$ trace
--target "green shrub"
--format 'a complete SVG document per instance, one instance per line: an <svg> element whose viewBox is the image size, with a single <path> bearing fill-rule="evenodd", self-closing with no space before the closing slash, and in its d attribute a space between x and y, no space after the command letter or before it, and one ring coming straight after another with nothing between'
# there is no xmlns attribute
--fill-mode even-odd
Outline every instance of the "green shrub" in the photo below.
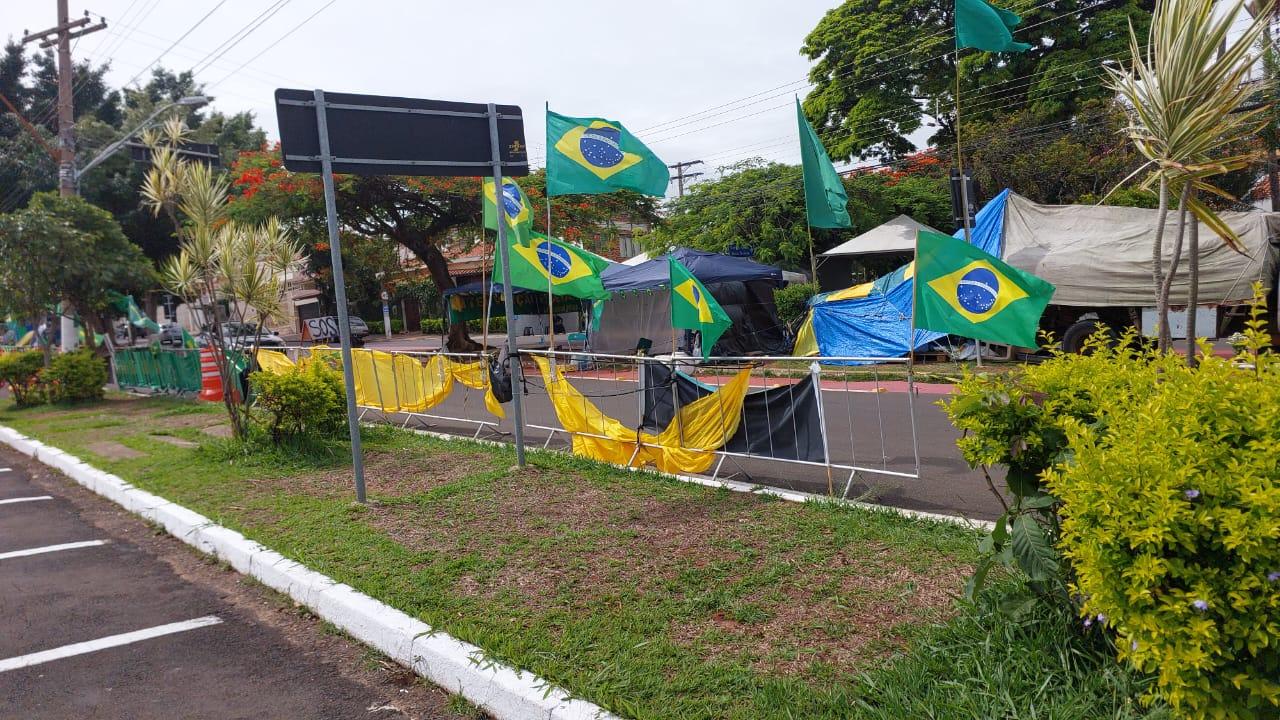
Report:
<svg viewBox="0 0 1280 720"><path fill-rule="evenodd" d="M104 388L109 379L109 375L105 361L87 350L58 354L52 360L49 368L42 370L39 375L39 382L44 387L48 401L58 403L75 403L99 400L104 397Z"/></svg>
<svg viewBox="0 0 1280 720"><path fill-rule="evenodd" d="M489 318L489 333L494 334L505 333L507 328L506 316L497 316ZM482 332L482 321L478 319L467 321L468 332L472 334L478 334Z"/></svg>
<svg viewBox="0 0 1280 720"><path fill-rule="evenodd" d="M380 335L384 333L384 326L382 320L365 321L372 335Z"/></svg>
<svg viewBox="0 0 1280 720"><path fill-rule="evenodd" d="M946 411L964 434L958 445L971 465L1007 467L1008 510L982 545L984 555L969 588L971 594L994 564L1017 567L1030 593L1006 593L1004 605L1025 610L1049 602L1074 606L1085 623L1114 637L1119 657L1138 671L1156 674L1152 692L1189 718L1273 718L1280 703L1280 484L1276 458L1280 445L1280 360L1257 351L1269 341L1254 318L1248 354L1232 359L1205 357L1195 370L1180 356L1132 349L1129 341L1111 349L1102 336L1091 342L1091 355L1062 355L1010 375L969 375L958 386Z"/></svg>
<svg viewBox="0 0 1280 720"><path fill-rule="evenodd" d="M423 333L429 335L441 335L445 334L445 322L437 318L425 318L420 320L420 328Z"/></svg>
<svg viewBox="0 0 1280 720"><path fill-rule="evenodd" d="M807 301L820 290L816 282L807 282L788 285L775 291L774 296L775 305L780 319L789 326L794 325L798 320L802 319L807 311Z"/></svg>
<svg viewBox="0 0 1280 720"><path fill-rule="evenodd" d="M40 404L45 401L44 393L38 381L38 376L43 367L43 353L37 350L0 353L0 385L8 386L16 404L20 407L27 407Z"/></svg>
<svg viewBox="0 0 1280 720"><path fill-rule="evenodd" d="M1093 420L1065 419L1070 456L1047 474L1048 488L1062 500L1062 550L1073 565L1085 615L1103 619L1114 633L1120 657L1133 666L1156 675L1157 692L1183 716L1197 718L1273 718L1280 715L1280 421L1280 359L1255 352L1268 341L1256 316L1249 333L1254 353L1232 359L1206 356L1195 370L1180 362L1152 361L1151 387L1130 395L1115 393L1098 396Z"/></svg>
<svg viewBox="0 0 1280 720"><path fill-rule="evenodd" d="M394 334L402 334L404 331L404 324L402 320L397 318L391 318L391 332Z"/></svg>
<svg viewBox="0 0 1280 720"><path fill-rule="evenodd" d="M249 376L256 398L256 407L267 414L265 425L274 444L281 444L287 441L300 441L329 438L339 435L346 426L346 405L342 376L323 363L313 362L300 369L296 367L280 373L256 372Z"/></svg>

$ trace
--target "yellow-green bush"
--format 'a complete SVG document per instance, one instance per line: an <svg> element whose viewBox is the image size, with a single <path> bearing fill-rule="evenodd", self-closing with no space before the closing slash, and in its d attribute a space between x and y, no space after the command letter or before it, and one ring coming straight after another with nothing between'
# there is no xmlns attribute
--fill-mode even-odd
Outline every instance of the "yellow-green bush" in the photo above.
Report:
<svg viewBox="0 0 1280 720"><path fill-rule="evenodd" d="M983 544L985 556L976 577L997 562L1019 568L1028 585L1052 601L1064 600L1052 581L1061 581L1087 632L1104 631L1113 638L1120 660L1156 677L1153 691L1185 718L1280 718L1280 359L1257 351L1266 341L1255 321L1248 350L1236 358L1207 357L1193 370L1181 356L1134 349L1131 336L1114 349L1095 342L1089 356L1057 355L1045 363L1003 376L973 375L962 380L946 410L964 434L959 444L970 464L1006 467L1009 510ZM1015 532L1033 523L1061 553L1045 557L1025 536L1019 545Z"/></svg>
<svg viewBox="0 0 1280 720"><path fill-rule="evenodd" d="M274 443L332 437L340 434L345 425L346 417L345 393L341 376L323 362L312 362L303 367L295 367L280 373L261 371L249 375L256 408L265 412L265 427Z"/></svg>
<svg viewBox="0 0 1280 720"><path fill-rule="evenodd" d="M1156 691L1185 716L1199 718L1280 718L1280 363L1268 355L1244 360L1207 357L1195 371L1179 361L1108 359L1098 373L1129 374L1136 365L1147 375L1146 383L1095 395L1093 419L1063 418L1070 455L1045 475L1048 490L1061 500L1061 549L1072 567L1085 616L1102 619L1114 633L1120 658L1157 677Z"/></svg>

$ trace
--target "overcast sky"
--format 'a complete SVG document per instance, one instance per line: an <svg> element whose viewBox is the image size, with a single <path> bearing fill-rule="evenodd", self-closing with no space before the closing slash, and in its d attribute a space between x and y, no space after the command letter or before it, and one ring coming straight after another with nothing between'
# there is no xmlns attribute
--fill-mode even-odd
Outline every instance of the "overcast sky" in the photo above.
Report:
<svg viewBox="0 0 1280 720"><path fill-rule="evenodd" d="M212 9L211 15L159 61L173 70L195 69L222 112L251 110L273 138L278 134L272 103L273 89L287 87L483 102L515 103L523 106L532 161L540 165L545 154L543 102L563 114L602 116L622 121L668 163L702 158L711 168L756 155L787 162L799 162L792 94L805 94L808 63L798 52L805 36L838 0L717 0L616 3L593 0L458 2L395 0L334 0L272 0L86 0L70 0L73 19L85 10L107 17L110 28L77 41L75 58L111 62L110 81L116 86L132 80ZM12 37L55 25L55 0L6 0L1 32ZM285 3L252 32L226 49L253 19L279 2ZM280 38L319 9L326 8L290 36Z"/></svg>

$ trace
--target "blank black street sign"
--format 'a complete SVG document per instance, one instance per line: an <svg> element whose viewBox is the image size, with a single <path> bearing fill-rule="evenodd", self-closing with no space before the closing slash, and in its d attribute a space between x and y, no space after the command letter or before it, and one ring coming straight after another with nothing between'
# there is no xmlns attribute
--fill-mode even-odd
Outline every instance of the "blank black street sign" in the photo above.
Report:
<svg viewBox="0 0 1280 720"><path fill-rule="evenodd" d="M325 92L327 121L334 172L362 175L487 176L492 174L492 154L486 104ZM285 168L295 172L321 173L315 94L312 90L276 89L275 98ZM516 105L496 105L503 176L526 176L529 170L521 109Z"/></svg>

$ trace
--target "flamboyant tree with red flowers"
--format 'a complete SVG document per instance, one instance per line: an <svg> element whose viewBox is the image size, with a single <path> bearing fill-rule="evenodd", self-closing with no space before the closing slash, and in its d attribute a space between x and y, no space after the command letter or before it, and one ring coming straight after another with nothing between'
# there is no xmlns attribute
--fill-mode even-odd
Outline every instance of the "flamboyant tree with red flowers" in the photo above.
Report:
<svg viewBox="0 0 1280 720"><path fill-rule="evenodd" d="M371 238L384 238L408 249L424 264L437 287L442 290L454 287L446 253L466 251L485 238L481 225L480 179L467 177L421 177L336 175L335 182L338 216L342 230ZM230 168L233 186L232 217L251 223L272 214L288 221L312 249L326 242L327 226L321 183L318 175L293 173L282 167L279 145L254 152L242 152ZM633 193L617 193L608 195L558 197L552 199L551 233L597 251L615 238L617 222L651 222L657 219L656 201ZM517 179L531 202L536 230L546 232L545 174L540 170L529 176ZM449 348L458 350L477 347L466 334L465 327L450 328Z"/></svg>

